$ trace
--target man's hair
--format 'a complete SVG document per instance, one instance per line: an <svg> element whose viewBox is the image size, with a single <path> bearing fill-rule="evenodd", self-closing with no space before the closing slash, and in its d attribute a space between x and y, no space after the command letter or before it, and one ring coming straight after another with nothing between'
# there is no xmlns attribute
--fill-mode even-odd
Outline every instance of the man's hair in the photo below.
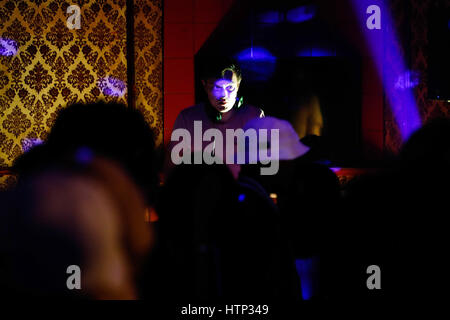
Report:
<svg viewBox="0 0 450 320"><path fill-rule="evenodd" d="M233 72L236 76L239 83L242 78L241 70L237 62L233 59L226 57L214 56L204 57L200 63L199 74L201 80L216 79L232 77L232 74L229 72Z"/></svg>

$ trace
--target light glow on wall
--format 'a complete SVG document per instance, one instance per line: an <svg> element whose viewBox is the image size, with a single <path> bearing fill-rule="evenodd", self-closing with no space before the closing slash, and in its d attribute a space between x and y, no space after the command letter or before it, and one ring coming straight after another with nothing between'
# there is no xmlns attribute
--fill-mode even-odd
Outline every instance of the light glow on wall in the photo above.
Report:
<svg viewBox="0 0 450 320"><path fill-rule="evenodd" d="M243 50L234 56L238 60L241 68L244 74L246 79L250 79L254 81L267 81L274 72L275 71L276 63L277 58L268 50L262 47L251 47Z"/></svg>
<svg viewBox="0 0 450 320"><path fill-rule="evenodd" d="M310 20L314 18L316 14L316 7L312 5L304 5L306 6L302 6L292 9L291 9L286 12L286 20L291 23L301 23Z"/></svg>
<svg viewBox="0 0 450 320"><path fill-rule="evenodd" d="M336 52L334 50L327 48L322 48L312 47L310 48L305 48L300 50L297 54L298 57L325 57L336 56Z"/></svg>
<svg viewBox="0 0 450 320"><path fill-rule="evenodd" d="M12 56L16 55L18 50L18 46L16 42L14 40L6 38L0 38L0 55L7 56Z"/></svg>
<svg viewBox="0 0 450 320"><path fill-rule="evenodd" d="M413 85L406 85L405 78L409 71L406 67L405 62L399 50L392 45L398 43L395 28L389 13L388 6L384 0L351 0L359 21L360 27L366 40L369 49L374 59L378 75L383 82L385 92L401 134L404 141L416 130L421 126L421 122L417 106L412 91ZM366 24L367 20L370 16L366 11L368 7L376 4L380 9L381 29L369 29ZM380 44L379 39L383 39L384 50L380 50ZM377 33L381 33L382 37L377 37ZM388 54L384 52L389 50Z"/></svg>
<svg viewBox="0 0 450 320"><path fill-rule="evenodd" d="M100 79L98 86L104 95L106 95L114 97L122 97L126 94L127 86L125 82L116 78L109 76Z"/></svg>
<svg viewBox="0 0 450 320"><path fill-rule="evenodd" d="M43 142L41 139L37 138L26 138L22 140L22 148L23 152L26 152L30 150L34 147L43 143Z"/></svg>
<svg viewBox="0 0 450 320"><path fill-rule="evenodd" d="M403 90L416 87L419 83L419 74L416 72L407 70L404 74L399 75L396 82L395 83L394 87L399 90Z"/></svg>

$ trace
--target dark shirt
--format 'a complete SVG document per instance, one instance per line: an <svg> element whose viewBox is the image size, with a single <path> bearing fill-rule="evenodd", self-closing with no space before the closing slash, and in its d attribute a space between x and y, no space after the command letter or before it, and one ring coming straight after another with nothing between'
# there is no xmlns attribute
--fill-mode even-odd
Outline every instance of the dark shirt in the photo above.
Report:
<svg viewBox="0 0 450 320"><path fill-rule="evenodd" d="M181 111L177 118L173 127L172 134L174 130L181 128L185 129L190 133L191 139L191 152L200 152L212 141L203 141L201 151L194 147L194 121L201 121L202 135L207 130L213 128L217 129L221 132L224 139L223 144L224 150L223 154L225 158L225 145L226 129L242 129L249 120L259 117L264 117L264 112L259 108L249 105L244 105L238 109L234 109L234 113L231 118L225 121L213 121L207 112L206 108L213 108L210 106L204 103L189 107ZM171 141L169 144L169 152L179 142L177 141Z"/></svg>

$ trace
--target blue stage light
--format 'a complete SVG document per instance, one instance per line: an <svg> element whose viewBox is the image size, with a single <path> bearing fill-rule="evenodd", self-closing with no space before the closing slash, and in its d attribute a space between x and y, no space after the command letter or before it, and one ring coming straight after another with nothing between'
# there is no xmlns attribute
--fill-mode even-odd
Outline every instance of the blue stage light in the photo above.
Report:
<svg viewBox="0 0 450 320"><path fill-rule="evenodd" d="M394 116L404 141L416 130L421 126L421 121L413 93L411 89L415 86L414 81L410 82L400 81L409 72L405 66L406 65L401 53L396 47L392 45L398 43L395 29L395 25L392 21L386 1L382 0L351 0L360 23L359 24L373 57L379 77L383 82L385 92ZM369 29L366 22L370 15L366 13L368 6L377 5L380 9L381 29ZM384 41L386 49L380 50L380 38ZM378 32L382 32L382 37L375 36ZM384 52L388 49L388 53Z"/></svg>
<svg viewBox="0 0 450 320"><path fill-rule="evenodd" d="M307 6L302 6L292 9L288 10L286 14L286 20L291 23L299 23L304 22L310 20L314 18L316 14L316 7L312 5L305 5Z"/></svg>

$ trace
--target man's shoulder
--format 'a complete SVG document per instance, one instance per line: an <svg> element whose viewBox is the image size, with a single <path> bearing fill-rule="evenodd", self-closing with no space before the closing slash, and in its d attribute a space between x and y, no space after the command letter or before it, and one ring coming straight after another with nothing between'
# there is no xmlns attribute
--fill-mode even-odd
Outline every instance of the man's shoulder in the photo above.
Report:
<svg viewBox="0 0 450 320"><path fill-rule="evenodd" d="M202 104L198 104L186 108L182 110L181 110L176 119L173 128L173 130L179 128L188 128L192 126L194 121L198 120L200 121L204 121L206 120L206 116L203 105Z"/></svg>
<svg viewBox="0 0 450 320"><path fill-rule="evenodd" d="M260 112L261 110L260 108L250 104L245 104L243 105L243 109L244 109L254 112Z"/></svg>
<svg viewBox="0 0 450 320"><path fill-rule="evenodd" d="M242 107L240 111L240 112L250 118L261 117L265 116L264 115L264 113L262 109L253 105L250 105L248 104L243 106Z"/></svg>

